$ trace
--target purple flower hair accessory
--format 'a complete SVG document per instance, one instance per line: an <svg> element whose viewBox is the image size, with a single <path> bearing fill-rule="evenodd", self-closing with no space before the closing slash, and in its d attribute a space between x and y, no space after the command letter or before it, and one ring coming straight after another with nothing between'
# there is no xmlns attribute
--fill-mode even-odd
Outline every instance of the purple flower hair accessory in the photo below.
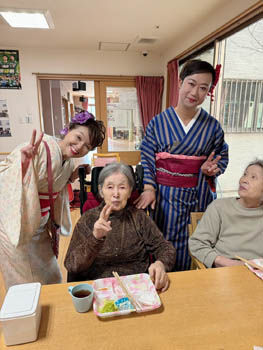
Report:
<svg viewBox="0 0 263 350"><path fill-rule="evenodd" d="M77 114L72 118L71 122L73 123L84 124L87 120L91 119L94 119L94 116L90 113L86 111L84 111L82 112Z"/></svg>
<svg viewBox="0 0 263 350"><path fill-rule="evenodd" d="M65 129L60 130L60 134L62 135L66 135L68 132L69 128L67 127L63 128Z"/></svg>
<svg viewBox="0 0 263 350"><path fill-rule="evenodd" d="M95 119L93 115L93 114L90 113L86 111L84 111L82 112L77 114L72 118L70 122L74 124L84 124L87 120L92 119L94 120ZM60 129L60 134L62 135L66 135L68 133L69 129L69 127L68 126L61 130Z"/></svg>

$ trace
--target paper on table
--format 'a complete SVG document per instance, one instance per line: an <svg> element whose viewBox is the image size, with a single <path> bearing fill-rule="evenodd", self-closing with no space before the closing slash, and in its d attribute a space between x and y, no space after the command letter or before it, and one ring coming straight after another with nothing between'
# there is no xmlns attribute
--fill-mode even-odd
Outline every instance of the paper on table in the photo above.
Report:
<svg viewBox="0 0 263 350"><path fill-rule="evenodd" d="M252 267L246 263L245 264L246 266L261 279L263 280L263 271L261 271ZM250 260L252 261L256 264L262 267L263 267L263 259L254 259Z"/></svg>

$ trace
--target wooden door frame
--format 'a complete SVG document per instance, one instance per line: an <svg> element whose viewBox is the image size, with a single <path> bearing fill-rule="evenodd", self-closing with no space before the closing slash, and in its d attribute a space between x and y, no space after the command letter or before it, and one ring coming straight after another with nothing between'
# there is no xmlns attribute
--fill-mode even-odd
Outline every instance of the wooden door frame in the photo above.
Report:
<svg viewBox="0 0 263 350"><path fill-rule="evenodd" d="M68 104L68 100L64 97L62 95L62 102L65 112L65 118L66 120L65 121L67 125L70 121L69 110Z"/></svg>
<svg viewBox="0 0 263 350"><path fill-rule="evenodd" d="M63 81L71 80L89 80L94 81L95 107L96 111L96 119L101 120L107 125L107 113L105 113L106 109L106 95L105 86L133 87L135 87L135 76L127 76L105 75L65 74L34 73L33 73L37 78L38 96L39 114L41 131L43 130L42 115L41 103L40 88L40 79L51 80L65 80ZM125 162L126 164L135 165L140 162L140 151L131 151L129 152L119 152L121 157L121 161ZM107 153L108 145L108 138L106 134L106 138L102 147L98 147L98 153ZM103 101L102 94L105 97ZM104 93L101 92L104 88ZM104 113L102 112L104 107Z"/></svg>

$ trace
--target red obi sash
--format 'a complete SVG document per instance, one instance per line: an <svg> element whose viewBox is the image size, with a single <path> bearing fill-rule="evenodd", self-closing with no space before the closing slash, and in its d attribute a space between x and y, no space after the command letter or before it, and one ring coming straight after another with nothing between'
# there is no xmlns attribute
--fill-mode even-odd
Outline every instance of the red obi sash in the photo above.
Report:
<svg viewBox="0 0 263 350"><path fill-rule="evenodd" d="M42 217L48 214L49 210L50 210L50 206L49 193L39 193L38 192L39 196L41 211L41 215ZM53 193L53 199L55 200L58 194L58 192L54 192L56 193Z"/></svg>
<svg viewBox="0 0 263 350"><path fill-rule="evenodd" d="M167 186L176 187L182 187L186 188L191 187L196 187L198 183L198 174L201 166L207 158L206 156L198 156L175 155L165 152L161 152L156 155L156 182L163 185Z"/></svg>

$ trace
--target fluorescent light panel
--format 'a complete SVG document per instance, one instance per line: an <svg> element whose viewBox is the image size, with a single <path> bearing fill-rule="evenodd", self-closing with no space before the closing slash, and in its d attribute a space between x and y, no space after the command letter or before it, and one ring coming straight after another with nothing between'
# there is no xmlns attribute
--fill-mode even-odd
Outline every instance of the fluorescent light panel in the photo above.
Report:
<svg viewBox="0 0 263 350"><path fill-rule="evenodd" d="M48 11L37 10L15 9L0 9L0 13L10 26L17 28L30 28L49 29L54 27L51 17Z"/></svg>

